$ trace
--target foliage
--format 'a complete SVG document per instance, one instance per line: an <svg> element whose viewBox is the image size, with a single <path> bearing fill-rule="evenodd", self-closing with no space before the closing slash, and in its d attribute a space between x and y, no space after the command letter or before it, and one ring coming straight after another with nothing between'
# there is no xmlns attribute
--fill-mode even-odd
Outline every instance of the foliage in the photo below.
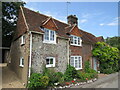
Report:
<svg viewBox="0 0 120 90"><path fill-rule="evenodd" d="M92 52L93 56L99 59L100 63L100 71L103 73L108 73L109 70L111 71L109 73L112 73L118 71L118 62L120 59L119 54L119 50L117 48L113 47L112 47L108 45L104 42L97 42L95 45L95 46Z"/></svg>
<svg viewBox="0 0 120 90"><path fill-rule="evenodd" d="M90 62L89 61L85 61L85 62L84 66L85 64L84 71L86 73L98 73L96 71L90 68Z"/></svg>
<svg viewBox="0 0 120 90"><path fill-rule="evenodd" d="M113 47L115 47L119 49L120 51L120 42L119 44L120 40L120 37L116 36L114 37L107 37L105 41L106 41L106 43Z"/></svg>
<svg viewBox="0 0 120 90"><path fill-rule="evenodd" d="M49 83L50 87L52 85L53 87L54 83L59 83L57 82L62 83L64 81L63 74L62 72L55 72L55 71L51 69L51 70L47 68L45 68L43 72L43 76L44 75L48 76L50 80Z"/></svg>
<svg viewBox="0 0 120 90"><path fill-rule="evenodd" d="M82 80L80 81L85 81L87 78L89 80L93 78L97 78L97 73L87 73L78 71L78 79Z"/></svg>
<svg viewBox="0 0 120 90"><path fill-rule="evenodd" d="M46 88L48 85L49 81L49 77L45 76L41 75L43 74L37 73L32 73L32 74L29 80L30 84L29 82L27 87L30 88L35 88L33 89L38 88Z"/></svg>
<svg viewBox="0 0 120 90"><path fill-rule="evenodd" d="M64 74L64 78L67 82L68 81L72 80L77 77L77 73L76 69L72 66L71 65L67 65L67 68Z"/></svg>
<svg viewBox="0 0 120 90"><path fill-rule="evenodd" d="M10 45L12 40L16 27L18 15L18 13L20 5L23 6L24 6L25 3L23 2L2 2L2 42L3 40L2 45L2 46L6 47L4 46L9 47Z"/></svg>

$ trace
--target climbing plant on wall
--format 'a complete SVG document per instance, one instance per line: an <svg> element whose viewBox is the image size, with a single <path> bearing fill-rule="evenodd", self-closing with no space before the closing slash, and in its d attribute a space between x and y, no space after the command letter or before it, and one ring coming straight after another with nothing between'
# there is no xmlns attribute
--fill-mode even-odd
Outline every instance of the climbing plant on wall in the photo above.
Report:
<svg viewBox="0 0 120 90"><path fill-rule="evenodd" d="M107 74L112 73L118 71L119 67L118 69L118 63L120 59L119 55L119 51L116 47L112 47L107 44L104 42L97 42L94 47L92 51L93 56L99 59L100 63L100 69L101 73L106 73Z"/></svg>

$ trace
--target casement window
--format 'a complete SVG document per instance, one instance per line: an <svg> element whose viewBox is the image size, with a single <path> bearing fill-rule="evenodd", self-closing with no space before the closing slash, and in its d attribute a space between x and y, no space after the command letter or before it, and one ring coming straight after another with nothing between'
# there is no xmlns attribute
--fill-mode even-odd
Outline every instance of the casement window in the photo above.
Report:
<svg viewBox="0 0 120 90"><path fill-rule="evenodd" d="M24 58L22 56L20 59L20 65L18 66L24 67Z"/></svg>
<svg viewBox="0 0 120 90"><path fill-rule="evenodd" d="M56 35L55 31L44 28L45 33L44 34L44 41L42 42L47 43L54 43L55 45L56 41Z"/></svg>
<svg viewBox="0 0 120 90"><path fill-rule="evenodd" d="M21 36L21 45L24 45L25 43L25 35Z"/></svg>
<svg viewBox="0 0 120 90"><path fill-rule="evenodd" d="M76 70L82 69L82 57L80 56L71 56L70 61L70 65L76 68Z"/></svg>
<svg viewBox="0 0 120 90"><path fill-rule="evenodd" d="M47 57L46 60L46 67L55 67L55 57Z"/></svg>
<svg viewBox="0 0 120 90"><path fill-rule="evenodd" d="M71 35L71 45L80 46L82 46L82 41L81 37L76 37L78 36Z"/></svg>

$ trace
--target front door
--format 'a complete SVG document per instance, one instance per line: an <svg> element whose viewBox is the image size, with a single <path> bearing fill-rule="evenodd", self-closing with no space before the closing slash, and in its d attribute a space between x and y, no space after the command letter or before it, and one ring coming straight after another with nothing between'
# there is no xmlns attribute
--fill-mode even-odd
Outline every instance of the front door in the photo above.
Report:
<svg viewBox="0 0 120 90"><path fill-rule="evenodd" d="M96 72L97 70L97 59L95 58L93 58L93 64L94 66L93 67Z"/></svg>

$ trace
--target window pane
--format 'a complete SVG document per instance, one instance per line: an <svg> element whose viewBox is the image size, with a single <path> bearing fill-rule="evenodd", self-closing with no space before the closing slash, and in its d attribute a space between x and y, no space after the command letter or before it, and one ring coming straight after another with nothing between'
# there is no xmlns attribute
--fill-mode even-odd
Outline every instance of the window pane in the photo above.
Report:
<svg viewBox="0 0 120 90"><path fill-rule="evenodd" d="M49 59L46 59L46 63L48 66L49 62Z"/></svg>
<svg viewBox="0 0 120 90"><path fill-rule="evenodd" d="M75 60L75 68L79 68L77 66L77 61L79 60Z"/></svg>
<svg viewBox="0 0 120 90"><path fill-rule="evenodd" d="M81 58L80 56L78 62L79 60L79 68L81 68Z"/></svg>
<svg viewBox="0 0 120 90"><path fill-rule="evenodd" d="M24 65L24 59L22 57L22 65Z"/></svg>
<svg viewBox="0 0 120 90"><path fill-rule="evenodd" d="M75 59L78 59L76 56Z"/></svg>
<svg viewBox="0 0 120 90"><path fill-rule="evenodd" d="M73 44L73 36L71 36L71 44Z"/></svg>
<svg viewBox="0 0 120 90"><path fill-rule="evenodd" d="M49 40L49 30L45 29L45 40Z"/></svg>
<svg viewBox="0 0 120 90"><path fill-rule="evenodd" d="M53 58L50 59L50 64L53 64Z"/></svg>
<svg viewBox="0 0 120 90"><path fill-rule="evenodd" d="M70 64L72 66L74 66L74 57L71 57Z"/></svg>
<svg viewBox="0 0 120 90"><path fill-rule="evenodd" d="M74 44L77 44L77 37L74 37Z"/></svg>
<svg viewBox="0 0 120 90"><path fill-rule="evenodd" d="M54 31L50 31L50 40L54 41Z"/></svg>
<svg viewBox="0 0 120 90"><path fill-rule="evenodd" d="M78 45L80 45L80 38L78 36Z"/></svg>

